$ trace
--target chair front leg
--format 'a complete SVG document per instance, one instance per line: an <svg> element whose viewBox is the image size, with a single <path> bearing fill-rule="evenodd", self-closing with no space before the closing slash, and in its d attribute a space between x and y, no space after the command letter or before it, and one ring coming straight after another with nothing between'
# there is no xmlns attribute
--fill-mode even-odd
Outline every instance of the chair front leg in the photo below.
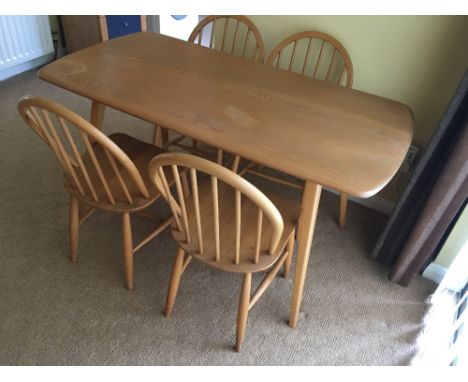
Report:
<svg viewBox="0 0 468 382"><path fill-rule="evenodd" d="M77 199L72 196L70 198L70 206L69 227L69 231L70 259L72 262L76 262L78 251L79 222L79 204Z"/></svg>
<svg viewBox="0 0 468 382"><path fill-rule="evenodd" d="M285 279L288 277L292 262L293 253L294 251L295 236L295 232L294 230L289 239L286 250L287 250L288 254L284 264L284 271L283 275Z"/></svg>
<svg viewBox="0 0 468 382"><path fill-rule="evenodd" d="M177 253L172 269L171 274L168 291L166 299L165 314L166 317L169 317L172 313L173 308L179 285L181 276L184 269L185 251L179 247Z"/></svg>
<svg viewBox="0 0 468 382"><path fill-rule="evenodd" d="M123 254L125 266L125 272L126 286L128 290L133 290L134 272L133 251L133 247L131 227L130 213L122 213L122 242Z"/></svg>
<svg viewBox="0 0 468 382"><path fill-rule="evenodd" d="M245 334L245 332L250 302L251 285L252 275L251 273L245 273L243 279L242 288L240 298L238 312L237 324L236 337L236 351L240 352Z"/></svg>

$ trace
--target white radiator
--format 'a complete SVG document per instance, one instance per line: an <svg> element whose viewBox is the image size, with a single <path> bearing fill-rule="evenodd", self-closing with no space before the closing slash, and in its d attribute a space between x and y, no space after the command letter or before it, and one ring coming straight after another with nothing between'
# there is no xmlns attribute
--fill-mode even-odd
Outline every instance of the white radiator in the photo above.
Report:
<svg viewBox="0 0 468 382"><path fill-rule="evenodd" d="M52 59L54 50L49 20L48 16L0 16L0 80L4 79L32 68L39 66Z"/></svg>

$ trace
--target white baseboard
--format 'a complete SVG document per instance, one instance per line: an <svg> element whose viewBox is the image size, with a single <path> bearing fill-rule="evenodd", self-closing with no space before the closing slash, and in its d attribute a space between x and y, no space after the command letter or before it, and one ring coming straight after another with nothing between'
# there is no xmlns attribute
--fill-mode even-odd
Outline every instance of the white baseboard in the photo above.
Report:
<svg viewBox="0 0 468 382"><path fill-rule="evenodd" d="M28 70L30 70L43 65L53 60L55 55L53 52L49 54L45 55L24 63L5 69L0 71L0 81L2 81L9 78L19 74Z"/></svg>
<svg viewBox="0 0 468 382"><path fill-rule="evenodd" d="M351 196L350 195L349 200L367 207L371 209L375 210L389 216L391 213L395 205L395 203L377 195L376 196L364 199ZM325 188L326 190L335 194L339 194L339 192L331 189Z"/></svg>
<svg viewBox="0 0 468 382"><path fill-rule="evenodd" d="M445 276L448 270L446 268L439 265L433 262L425 269L422 275L424 278L429 279L433 281L437 284L440 284L443 279Z"/></svg>

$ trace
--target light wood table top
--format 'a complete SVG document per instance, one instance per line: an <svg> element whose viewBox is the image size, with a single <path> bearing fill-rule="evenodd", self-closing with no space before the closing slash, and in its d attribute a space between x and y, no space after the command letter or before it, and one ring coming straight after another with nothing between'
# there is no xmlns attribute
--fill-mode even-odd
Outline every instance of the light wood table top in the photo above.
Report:
<svg viewBox="0 0 468 382"><path fill-rule="evenodd" d="M42 68L38 75L42 79L93 100L206 143L305 180L310 181L360 197L369 197L376 193L388 183L401 165L412 139L413 119L411 110L404 104L356 90L340 87L254 62L232 56L159 34L144 32L108 41L71 54Z"/></svg>

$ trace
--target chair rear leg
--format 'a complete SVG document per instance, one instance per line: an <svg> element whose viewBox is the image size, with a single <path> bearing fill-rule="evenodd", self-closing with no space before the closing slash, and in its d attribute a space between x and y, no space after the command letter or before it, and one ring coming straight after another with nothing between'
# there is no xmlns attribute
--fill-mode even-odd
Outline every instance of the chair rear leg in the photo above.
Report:
<svg viewBox="0 0 468 382"><path fill-rule="evenodd" d="M71 196L70 199L69 234L70 254L70 259L72 262L76 262L78 251L79 222L79 208L78 199Z"/></svg>
<svg viewBox="0 0 468 382"><path fill-rule="evenodd" d="M345 228L346 220L347 209L348 199L348 194L341 192L340 197L340 208L339 223L339 227L341 228Z"/></svg>
<svg viewBox="0 0 468 382"><path fill-rule="evenodd" d="M169 130L168 130L165 128L161 127L161 142L162 146L166 145L169 141Z"/></svg>
<svg viewBox="0 0 468 382"><path fill-rule="evenodd" d="M284 272L283 274L284 278L287 278L291 267L293 254L294 250L295 236L295 232L293 232L290 237L286 249L288 253L288 255L285 261L284 266Z"/></svg>
<svg viewBox="0 0 468 382"><path fill-rule="evenodd" d="M236 350L238 353L241 349L245 333L250 301L250 300L252 273L245 273L243 279L242 288L240 298L238 312L237 324L236 337Z"/></svg>
<svg viewBox="0 0 468 382"><path fill-rule="evenodd" d="M183 271L183 267L184 263L185 253L183 249L179 247L177 253L176 257L173 264L166 301L165 311L164 313L166 317L169 317L172 313L173 308L178 289L180 283L180 279Z"/></svg>
<svg viewBox="0 0 468 382"><path fill-rule="evenodd" d="M128 212L122 214L122 244L123 252L125 267L125 272L126 286L129 291L133 289L134 273L133 248L130 214Z"/></svg>
<svg viewBox="0 0 468 382"><path fill-rule="evenodd" d="M223 150L219 149L217 149L216 159L216 163L221 164L219 165L223 165Z"/></svg>

